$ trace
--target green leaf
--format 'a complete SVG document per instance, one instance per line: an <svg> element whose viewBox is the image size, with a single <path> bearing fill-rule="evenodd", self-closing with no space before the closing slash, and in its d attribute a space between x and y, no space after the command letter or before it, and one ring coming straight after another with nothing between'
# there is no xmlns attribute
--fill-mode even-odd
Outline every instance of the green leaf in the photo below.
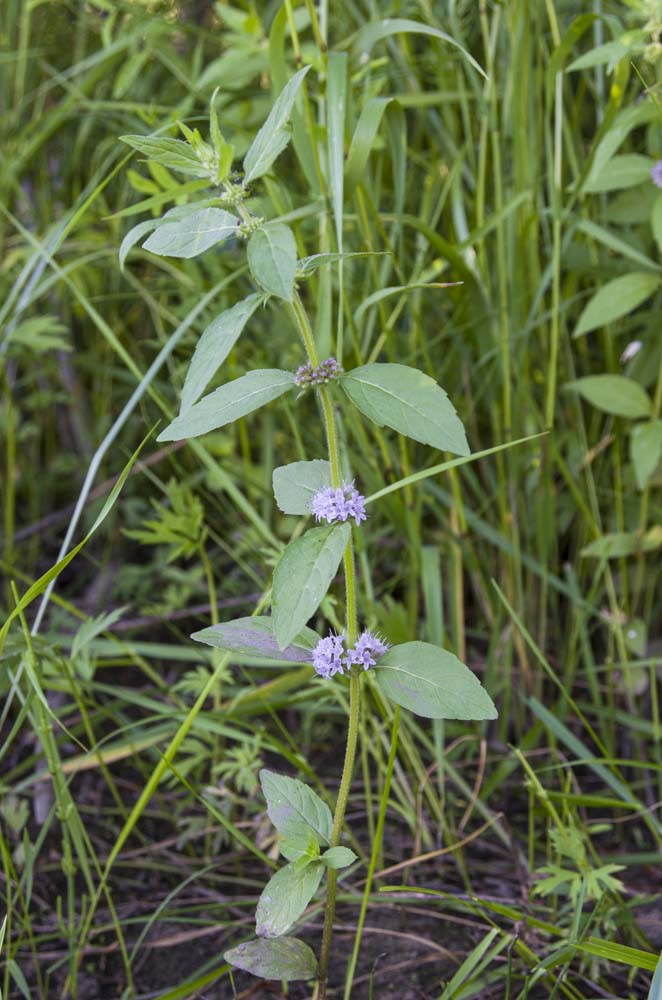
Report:
<svg viewBox="0 0 662 1000"><path fill-rule="evenodd" d="M260 293L253 293L216 317L203 332L193 354L183 387L180 414L181 416L195 403L227 356L241 334L247 322L265 298Z"/></svg>
<svg viewBox="0 0 662 1000"><path fill-rule="evenodd" d="M210 137L216 155L217 163L217 167L214 180L216 184L220 184L229 174L232 164L234 156L234 147L225 140L221 131L218 113L215 105L215 101L219 88L217 88L212 95L210 102Z"/></svg>
<svg viewBox="0 0 662 1000"><path fill-rule="evenodd" d="M645 44L645 31L631 31L614 40L595 47L574 60L567 68L566 72L571 72L607 64L607 71L611 72L617 63L629 53L639 53L643 51Z"/></svg>
<svg viewBox="0 0 662 1000"><path fill-rule="evenodd" d="M298 862L289 863L281 869L269 880L259 899L256 911L256 932L258 936L268 938L279 937L287 932L304 911L318 888L326 867L321 862L312 860L301 868Z"/></svg>
<svg viewBox="0 0 662 1000"><path fill-rule="evenodd" d="M617 532L605 534L581 550L580 556L606 559L613 558L620 558L649 551L653 551L662 546L662 528L657 526L642 534L638 532Z"/></svg>
<svg viewBox="0 0 662 1000"><path fill-rule="evenodd" d="M584 184L582 190L586 193L598 193L629 188L650 180L650 172L655 163L651 158L636 154L613 155L597 173L591 173Z"/></svg>
<svg viewBox="0 0 662 1000"><path fill-rule="evenodd" d="M431 378L419 370L398 364L370 364L354 369L339 380L343 390L360 411L380 426L385 425L420 442L464 456L470 453L463 426L444 390Z"/></svg>
<svg viewBox="0 0 662 1000"><path fill-rule="evenodd" d="M267 172L275 160L288 144L291 132L289 121L296 96L302 82L310 67L306 66L297 72L288 82L275 102L267 119L255 137L243 161L244 175L244 184L247 185Z"/></svg>
<svg viewBox="0 0 662 1000"><path fill-rule="evenodd" d="M283 513L301 515L310 514L312 498L317 491L332 486L331 468L328 461L321 460L295 462L274 469L272 480L274 493L278 507Z"/></svg>
<svg viewBox="0 0 662 1000"><path fill-rule="evenodd" d="M264 290L290 302L293 298L297 259L296 241L289 227L281 223L273 223L256 230L251 236L248 242L247 252L249 268L254 279Z"/></svg>
<svg viewBox="0 0 662 1000"><path fill-rule="evenodd" d="M650 416L652 404L645 390L635 381L625 376L608 374L583 377L567 384L567 388L576 389L587 402L606 413L627 418L636 418Z"/></svg>
<svg viewBox="0 0 662 1000"><path fill-rule="evenodd" d="M655 471L662 457L662 420L654 420L649 422L636 424L631 431L631 456L639 489L643 490Z"/></svg>
<svg viewBox="0 0 662 1000"><path fill-rule="evenodd" d="M313 274L318 268L324 265L346 259L371 256L387 256L387 252L329 252L316 254L300 259L297 263L297 267L296 271L297 277L306 278Z"/></svg>
<svg viewBox="0 0 662 1000"><path fill-rule="evenodd" d="M284 937L276 941L262 938L241 944L225 952L223 959L236 967L263 979L288 981L307 980L315 979L317 973L317 961L311 947L296 938Z"/></svg>
<svg viewBox="0 0 662 1000"><path fill-rule="evenodd" d="M157 228L160 220L155 219L151 219L137 224L130 229L125 235L120 245L119 254L119 259L120 269L123 270L126 259L131 249L147 234Z"/></svg>
<svg viewBox="0 0 662 1000"><path fill-rule="evenodd" d="M213 246L223 242L236 235L238 231L239 219L223 209L208 207L191 213L186 219L159 226L145 242L143 248L158 255L189 259L198 256Z"/></svg>
<svg viewBox="0 0 662 1000"><path fill-rule="evenodd" d="M280 839L279 844L280 854L289 861L297 861L303 858L311 860L317 860L320 856L320 843L315 833L308 827L308 838L304 845L303 835L297 839Z"/></svg>
<svg viewBox="0 0 662 1000"><path fill-rule="evenodd" d="M391 700L417 714L427 718L472 720L493 719L498 715L491 699L474 674L451 653L441 648L424 642L414 641L395 646L384 655L373 669L377 680L382 690Z"/></svg>
<svg viewBox="0 0 662 1000"><path fill-rule="evenodd" d="M330 848L322 854L320 859L324 865L331 869L338 870L349 866L357 859L357 855L349 848L338 846L339 847Z"/></svg>
<svg viewBox="0 0 662 1000"><path fill-rule="evenodd" d="M632 272L611 280L596 292L589 301L582 312L573 335L576 338L590 331L608 324L632 311L653 294L660 286L660 277L649 272Z"/></svg>
<svg viewBox="0 0 662 1000"><path fill-rule="evenodd" d="M274 571L272 594L273 619L276 636L281 649L288 645L315 612L325 595L336 573L349 539L351 529L349 523L340 523L311 529L287 546Z"/></svg>
<svg viewBox="0 0 662 1000"><path fill-rule="evenodd" d="M137 135L125 135L120 137L120 140L155 161L178 172L198 177L209 177L209 169L202 164L189 144L181 140L165 137L148 137Z"/></svg>
<svg viewBox="0 0 662 1000"><path fill-rule="evenodd" d="M658 966L658 957L655 953L633 948L613 941L602 940L594 937L590 937L581 944L575 944L574 947L578 950L610 962L618 962L632 967L654 971ZM661 993L655 996L651 993L648 1000L659 1000Z"/></svg>
<svg viewBox="0 0 662 1000"><path fill-rule="evenodd" d="M304 851L307 849L309 833L312 831L319 842L328 844L331 838L332 826L332 816L328 806L311 788L299 780L273 772L267 769L262 769L259 776L264 796L267 802L268 815L275 828L289 843Z"/></svg>
<svg viewBox="0 0 662 1000"><path fill-rule="evenodd" d="M158 437L157 441L169 441L196 437L217 429L257 409L280 396L294 386L294 376L290 372L272 369L254 371L223 385L194 405L184 414L177 417Z"/></svg>
<svg viewBox="0 0 662 1000"><path fill-rule="evenodd" d="M313 649L320 638L313 630L305 628L297 635L294 642L281 651L276 641L271 618L266 616L253 616L211 626L191 634L192 639L223 650L258 657L296 662L311 662Z"/></svg>
<svg viewBox="0 0 662 1000"><path fill-rule="evenodd" d="M438 29L421 22L403 18L383 18L376 21L365 24L351 39L354 57L359 64L368 57L374 45L381 40L398 33L422 34L442 40L459 49L462 54L467 60L482 76L486 78L485 72L468 51L459 44L453 37Z"/></svg>
<svg viewBox="0 0 662 1000"><path fill-rule="evenodd" d="M651 224L654 238L657 245L658 250L662 255L662 193L657 196L657 197L654 203L651 218Z"/></svg>

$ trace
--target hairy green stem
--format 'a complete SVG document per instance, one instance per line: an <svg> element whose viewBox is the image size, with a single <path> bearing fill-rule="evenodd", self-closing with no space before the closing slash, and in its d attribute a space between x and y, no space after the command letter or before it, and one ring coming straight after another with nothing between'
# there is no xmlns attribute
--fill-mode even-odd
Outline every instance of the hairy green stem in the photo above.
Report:
<svg viewBox="0 0 662 1000"><path fill-rule="evenodd" d="M340 840L355 761L359 727L361 683L360 668L354 665L350 677L350 700L349 721L344 766L335 809L330 846L337 846ZM329 869L327 881L327 895L319 974L319 1000L325 1000L336 899L337 871ZM321 387L319 393L324 419L328 453L333 485L336 489L341 485L340 456L333 404L328 388ZM347 640L351 646L356 640L357 630L356 581L353 544L351 535L343 557L346 599L346 626ZM292 302L292 311L311 365L316 366L319 362L311 326L300 296L297 291Z"/></svg>
<svg viewBox="0 0 662 1000"><path fill-rule="evenodd" d="M337 846L340 840L353 772L359 727L361 684L360 667L354 665L350 678L350 700L349 723L343 771L335 809L331 838L331 847ZM337 871L329 869L324 925L319 970L319 985L318 1000L325 1000L336 899Z"/></svg>

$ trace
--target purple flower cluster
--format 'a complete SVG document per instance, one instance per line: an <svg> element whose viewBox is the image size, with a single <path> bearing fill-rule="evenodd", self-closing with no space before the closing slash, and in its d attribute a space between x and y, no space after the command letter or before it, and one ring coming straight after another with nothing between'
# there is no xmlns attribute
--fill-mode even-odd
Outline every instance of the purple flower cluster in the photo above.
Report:
<svg viewBox="0 0 662 1000"><path fill-rule="evenodd" d="M651 170L651 178L653 182L658 188L662 188L662 160L658 160L655 164Z"/></svg>
<svg viewBox="0 0 662 1000"><path fill-rule="evenodd" d="M313 651L313 665L316 672L325 679L343 672L344 637L331 633L326 637L320 640Z"/></svg>
<svg viewBox="0 0 662 1000"><path fill-rule="evenodd" d="M365 499L354 486L353 483L345 483L339 488L328 487L318 491L314 494L311 504L311 509L317 521L325 520L329 523L340 522L345 522L350 518L354 518L356 525L367 518L365 510Z"/></svg>
<svg viewBox="0 0 662 1000"><path fill-rule="evenodd" d="M325 360L315 367L309 364L300 366L295 374L295 384L303 388L310 386L314 386L325 385L344 374L344 370L334 358L330 357Z"/></svg>
<svg viewBox="0 0 662 1000"><path fill-rule="evenodd" d="M378 659L387 652L391 645L365 630L358 639L354 647L350 649L345 653L344 649L345 637L341 635L330 634L319 641L313 652L313 665L316 672L325 679L350 669L355 664L362 666L366 670L375 665Z"/></svg>

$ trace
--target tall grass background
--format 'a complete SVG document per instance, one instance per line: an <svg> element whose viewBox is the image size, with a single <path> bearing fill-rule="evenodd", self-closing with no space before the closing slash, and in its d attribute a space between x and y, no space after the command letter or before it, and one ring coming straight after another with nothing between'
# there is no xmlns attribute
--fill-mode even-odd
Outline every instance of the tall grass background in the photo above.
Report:
<svg viewBox="0 0 662 1000"><path fill-rule="evenodd" d="M654 419L662 404L660 315L661 193L644 173L634 184L604 190L592 182L596 152L662 159L662 113L651 4L546 2L270 3L32 3L4 0L1 57L0 281L2 588L0 843L3 892L2 997L227 997L250 987L221 960L224 948L250 935L252 907L275 853L255 775L262 761L332 792L346 704L340 685L321 697L300 669L235 662L229 671L187 637L203 624L249 613L268 600L269 571L290 531L271 500L273 466L317 455L319 431L308 401L286 402L197 441L158 447L149 431L172 416L192 348L208 321L250 287L231 251L179 263L134 250L121 272L117 250L129 226L188 197L195 188L129 154L117 136L160 129L178 120L203 125L214 88L224 130L244 149L288 76L303 61L314 66L283 169L260 191L266 214L287 216L303 255L325 249L387 252L317 272L306 286L321 355L333 353L341 330L346 365L374 359L420 364L445 387L465 423L473 452L546 431L539 438L384 498L359 554L363 616L396 643L415 636L447 646L476 670L500 708L491 725L422 724L404 712L398 726L380 700L362 723L362 754L349 807L354 849L378 874L361 912L365 867L341 882L336 996L646 998L662 939L659 905L660 714L656 684L660 665L659 466L641 486L631 459L633 420L590 405L570 383L590 375L626 375L648 390ZM345 422L341 434L367 494L435 462L426 448ZM286 323L260 311L226 362L223 380L263 363L292 369L302 362ZM575 337L583 308L600 287L633 270L659 279L636 309ZM330 121L345 139L345 197L342 218L334 209L326 136ZM327 49L349 53L345 119L326 99ZM101 510L103 521L47 592L49 569L92 528ZM473 55L408 25L388 34L388 17L443 31ZM635 42L605 61L589 55L628 31ZM304 926L313 941L322 920L317 903ZM556 872L556 891L539 891Z"/></svg>

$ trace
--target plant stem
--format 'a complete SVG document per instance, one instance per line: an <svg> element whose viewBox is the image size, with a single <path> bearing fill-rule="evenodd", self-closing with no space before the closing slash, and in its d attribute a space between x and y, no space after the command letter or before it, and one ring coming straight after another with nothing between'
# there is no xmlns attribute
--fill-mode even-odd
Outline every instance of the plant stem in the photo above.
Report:
<svg viewBox="0 0 662 1000"><path fill-rule="evenodd" d="M337 846L340 840L349 793L355 760L359 728L361 684L361 668L355 665L351 669L349 722L343 770L334 816L331 838L331 847ZM329 869L327 879L327 895L319 974L319 1000L325 1000L336 899L337 871ZM343 557L346 597L346 624L347 640L351 647L356 640L357 626L356 584L353 543L351 534ZM319 393L324 419L328 453L333 485L337 489L341 484L339 447L331 395L327 387L321 387ZM292 310L311 365L316 366L319 362L310 322L299 295L296 291L292 304Z"/></svg>
<svg viewBox="0 0 662 1000"><path fill-rule="evenodd" d="M343 771L337 799L331 837L331 847L337 846L340 840L351 782L355 758L359 726L361 683L360 667L354 665L350 678L350 700L349 723ZM325 1000L336 899L337 871L330 869L328 873L328 884L319 972L319 987L318 1000Z"/></svg>

